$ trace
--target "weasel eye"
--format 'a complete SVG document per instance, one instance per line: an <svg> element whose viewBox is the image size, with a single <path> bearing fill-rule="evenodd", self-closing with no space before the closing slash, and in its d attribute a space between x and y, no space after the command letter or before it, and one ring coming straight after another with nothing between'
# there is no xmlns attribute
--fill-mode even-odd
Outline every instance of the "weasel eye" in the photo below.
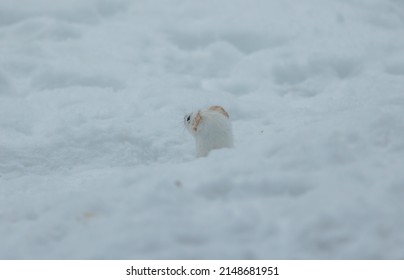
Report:
<svg viewBox="0 0 404 280"><path fill-rule="evenodd" d="M188 115L186 119L188 123L190 120L190 115Z"/></svg>

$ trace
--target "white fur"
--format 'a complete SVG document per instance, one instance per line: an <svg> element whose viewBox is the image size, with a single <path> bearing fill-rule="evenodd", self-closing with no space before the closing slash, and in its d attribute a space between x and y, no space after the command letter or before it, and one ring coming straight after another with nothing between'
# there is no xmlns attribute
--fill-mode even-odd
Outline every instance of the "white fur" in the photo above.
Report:
<svg viewBox="0 0 404 280"><path fill-rule="evenodd" d="M196 143L196 151L197 157L203 157L208 155L211 150L216 149L233 147L233 135L231 122L227 114L223 109L224 114L216 110L212 110L210 106L210 108L198 111L194 113L186 115L184 119L184 123L188 131L194 136ZM196 126L198 112L201 118L199 124Z"/></svg>

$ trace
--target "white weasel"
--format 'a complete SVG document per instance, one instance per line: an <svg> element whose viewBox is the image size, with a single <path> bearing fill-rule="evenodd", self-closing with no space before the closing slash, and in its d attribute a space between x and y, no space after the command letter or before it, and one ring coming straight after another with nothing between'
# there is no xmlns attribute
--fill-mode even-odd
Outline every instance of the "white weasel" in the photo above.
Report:
<svg viewBox="0 0 404 280"><path fill-rule="evenodd" d="M202 157L207 156L210 151L214 149L227 148L233 147L233 137L232 128L228 113L220 106L213 106L184 116L184 124L188 131L194 136L196 143L196 147L197 157Z"/></svg>

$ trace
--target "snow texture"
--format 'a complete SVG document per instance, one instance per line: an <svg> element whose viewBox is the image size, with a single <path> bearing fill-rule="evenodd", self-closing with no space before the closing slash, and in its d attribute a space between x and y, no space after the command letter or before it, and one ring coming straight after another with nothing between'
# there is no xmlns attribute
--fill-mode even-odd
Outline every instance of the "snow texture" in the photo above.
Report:
<svg viewBox="0 0 404 280"><path fill-rule="evenodd" d="M404 2L400 0L219 0L192 1L184 0L0 0L0 259L404 259ZM194 141L182 124L185 113L219 104L229 112L233 125L235 148L212 151L207 158L195 158Z"/></svg>

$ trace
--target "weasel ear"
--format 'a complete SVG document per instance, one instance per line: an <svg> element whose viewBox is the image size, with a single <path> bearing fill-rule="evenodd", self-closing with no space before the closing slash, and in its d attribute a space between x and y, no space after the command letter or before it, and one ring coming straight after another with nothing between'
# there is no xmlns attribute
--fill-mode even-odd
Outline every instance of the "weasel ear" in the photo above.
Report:
<svg viewBox="0 0 404 280"><path fill-rule="evenodd" d="M219 106L212 106L208 108L210 109L209 110L218 112L225 116L225 117L229 118L229 114L225 111L223 107Z"/></svg>
<svg viewBox="0 0 404 280"><path fill-rule="evenodd" d="M192 126L192 130L195 132L196 132L200 123L202 119L202 116L200 115L200 111L198 111L194 119Z"/></svg>

